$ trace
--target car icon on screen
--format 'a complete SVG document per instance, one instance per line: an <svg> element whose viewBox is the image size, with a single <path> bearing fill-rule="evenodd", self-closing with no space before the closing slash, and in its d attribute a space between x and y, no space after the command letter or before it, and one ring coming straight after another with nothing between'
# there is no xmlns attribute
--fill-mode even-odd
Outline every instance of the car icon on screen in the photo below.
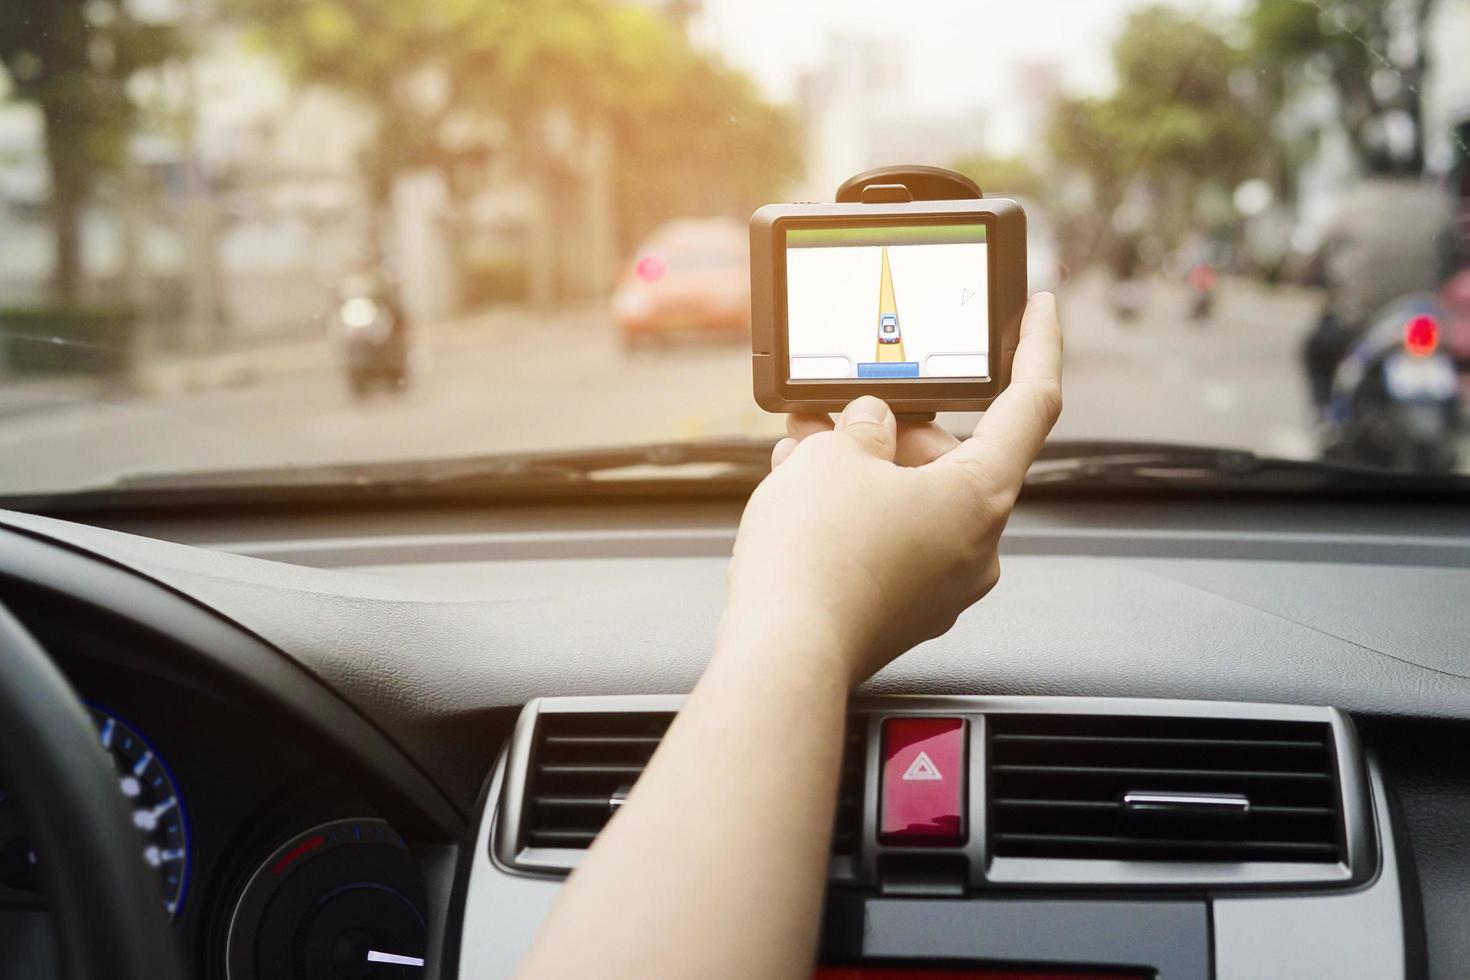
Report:
<svg viewBox="0 0 1470 980"><path fill-rule="evenodd" d="M898 343L900 339L897 315L890 313L880 315L879 343L890 344Z"/></svg>

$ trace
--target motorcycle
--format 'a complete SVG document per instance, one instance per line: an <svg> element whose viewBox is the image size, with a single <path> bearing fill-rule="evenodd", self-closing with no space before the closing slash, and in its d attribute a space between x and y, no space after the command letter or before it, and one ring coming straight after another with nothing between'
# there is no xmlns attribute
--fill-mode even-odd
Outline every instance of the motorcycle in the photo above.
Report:
<svg viewBox="0 0 1470 980"><path fill-rule="evenodd" d="M1213 266L1207 262L1200 262L1190 268L1186 277L1191 293L1190 318L1196 321L1208 320L1213 311L1215 293L1218 282L1218 274Z"/></svg>
<svg viewBox="0 0 1470 980"><path fill-rule="evenodd" d="M1445 318L1442 322L1443 335L1442 348L1453 360L1458 373L1462 425L1470 429L1470 268L1466 268L1451 276L1440 290L1439 299Z"/></svg>
<svg viewBox="0 0 1470 980"><path fill-rule="evenodd" d="M1108 259L1110 277L1107 299L1115 320L1119 325L1131 325L1140 315L1145 301L1141 248L1137 235L1124 233L1117 236L1111 244Z"/></svg>
<svg viewBox="0 0 1470 980"><path fill-rule="evenodd" d="M335 332L341 343L349 390L356 397L365 398L377 384L394 390L402 389L408 381L408 351L406 319L391 296L390 288L372 277L355 277L344 286L334 319Z"/></svg>
<svg viewBox="0 0 1470 980"><path fill-rule="evenodd" d="M1430 472L1452 472L1458 461L1457 443L1462 423L1462 387L1455 360L1442 344L1446 311L1439 296L1425 293L1409 296L1388 305L1377 314L1339 363L1334 374L1322 432L1323 457L1330 460L1377 467Z"/></svg>

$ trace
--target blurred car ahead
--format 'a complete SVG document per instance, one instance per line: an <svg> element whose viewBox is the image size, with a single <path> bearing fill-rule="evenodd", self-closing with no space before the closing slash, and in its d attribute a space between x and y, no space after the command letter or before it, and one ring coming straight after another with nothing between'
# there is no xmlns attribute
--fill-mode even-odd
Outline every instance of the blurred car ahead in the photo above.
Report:
<svg viewBox="0 0 1470 980"><path fill-rule="evenodd" d="M612 298L612 309L624 346L631 349L649 344L660 344L675 338L710 337L747 338L750 320L749 268L747 228L736 220L716 219L682 219L662 225L640 248L619 281Z"/></svg>

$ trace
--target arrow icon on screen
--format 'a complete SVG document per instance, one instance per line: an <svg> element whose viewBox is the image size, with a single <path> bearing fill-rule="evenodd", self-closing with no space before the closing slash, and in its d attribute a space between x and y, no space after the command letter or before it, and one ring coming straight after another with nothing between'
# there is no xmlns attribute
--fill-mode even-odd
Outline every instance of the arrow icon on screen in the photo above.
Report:
<svg viewBox="0 0 1470 980"><path fill-rule="evenodd" d="M962 288L961 306L969 301L975 294L974 292L966 288Z"/></svg>

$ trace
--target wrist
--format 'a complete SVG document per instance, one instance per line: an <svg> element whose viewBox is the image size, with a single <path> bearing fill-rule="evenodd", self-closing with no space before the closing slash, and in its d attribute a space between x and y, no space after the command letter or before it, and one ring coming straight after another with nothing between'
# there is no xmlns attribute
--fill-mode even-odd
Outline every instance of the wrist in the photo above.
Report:
<svg viewBox="0 0 1470 980"><path fill-rule="evenodd" d="M753 608L732 601L722 616L718 633L713 664L778 676L797 682L810 678L837 681L845 694L862 678L857 675L857 665L865 660L863 645L851 629L846 628L826 609L819 606L772 602Z"/></svg>

